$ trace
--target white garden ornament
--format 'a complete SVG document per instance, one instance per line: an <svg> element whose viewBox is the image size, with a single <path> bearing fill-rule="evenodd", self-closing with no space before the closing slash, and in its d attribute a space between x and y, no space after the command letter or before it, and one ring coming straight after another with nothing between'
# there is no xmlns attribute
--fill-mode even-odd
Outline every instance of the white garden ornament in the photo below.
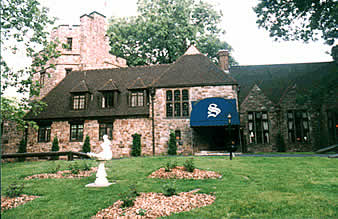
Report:
<svg viewBox="0 0 338 219"><path fill-rule="evenodd" d="M104 142L101 145L103 151L97 154L95 153L87 153L88 156L95 159L99 162L98 171L97 169L96 179L94 183L87 184L86 187L106 187L111 185L113 183L109 183L106 177L107 175L104 164L105 164L106 161L112 159L111 143L109 140L107 135L104 135L103 138Z"/></svg>

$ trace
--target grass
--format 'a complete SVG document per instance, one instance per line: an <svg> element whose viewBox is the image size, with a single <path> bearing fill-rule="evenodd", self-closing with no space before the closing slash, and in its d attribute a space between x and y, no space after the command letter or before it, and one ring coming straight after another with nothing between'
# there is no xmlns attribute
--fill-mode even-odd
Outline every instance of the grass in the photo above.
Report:
<svg viewBox="0 0 338 219"><path fill-rule="evenodd" d="M223 175L223 179L193 180L175 180L178 192L187 191L199 188L201 193L211 193L216 196L216 200L212 205L190 211L172 215L168 218L337 218L338 170L337 172L338 160L318 157L291 158L279 157L237 157L230 161L228 157L194 157L194 162L197 168L216 171ZM149 157L145 158L134 158L108 161L106 165L109 182L116 181L114 185L104 188L85 188L85 184L95 182L95 174L91 177L79 179L37 179L25 181L24 194L37 195L42 197L19 207L2 212L3 218L89 218L94 215L100 210L109 206L119 199L119 194L128 190L129 185L135 184L138 192L161 192L162 185L166 184L169 180L146 178L152 172L165 165L168 161L175 160L182 166L187 157ZM60 165L61 170L66 169L71 161L44 161L40 162L2 163L2 196L5 190L12 182L21 182L25 176L46 172L56 165ZM96 166L96 161L87 161Z"/></svg>

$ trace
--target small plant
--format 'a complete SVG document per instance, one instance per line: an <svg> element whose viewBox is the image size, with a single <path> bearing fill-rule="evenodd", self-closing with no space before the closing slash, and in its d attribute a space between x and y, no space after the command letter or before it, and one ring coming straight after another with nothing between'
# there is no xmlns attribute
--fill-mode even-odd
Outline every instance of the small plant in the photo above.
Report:
<svg viewBox="0 0 338 219"><path fill-rule="evenodd" d="M26 140L24 138L20 141L19 146L18 153L26 153L27 151L27 147ZM19 157L18 160L21 161L25 161L25 157Z"/></svg>
<svg viewBox="0 0 338 219"><path fill-rule="evenodd" d="M177 166L177 161L172 162L168 161L164 167L165 168L165 172L169 172Z"/></svg>
<svg viewBox="0 0 338 219"><path fill-rule="evenodd" d="M24 184L22 183L20 184L16 183L12 183L12 185L11 183L5 192L6 196L11 198L20 196L22 193L24 186Z"/></svg>
<svg viewBox="0 0 338 219"><path fill-rule="evenodd" d="M123 202L121 206L123 208L132 207L136 198L139 194L136 189L136 186L132 184L132 185L129 186L129 191L122 193L119 194L120 198L121 201Z"/></svg>
<svg viewBox="0 0 338 219"><path fill-rule="evenodd" d="M194 163L193 158L186 160L183 165L184 165L185 170L189 172L193 172L195 168L195 164Z"/></svg>
<svg viewBox="0 0 338 219"><path fill-rule="evenodd" d="M55 151L55 152L59 151L59 144L57 136L55 136L53 140L52 145L51 151ZM55 156L50 159L54 160L58 160L58 156Z"/></svg>
<svg viewBox="0 0 338 219"><path fill-rule="evenodd" d="M48 169L48 173L57 173L60 169L61 168L60 164L57 165L52 167Z"/></svg>
<svg viewBox="0 0 338 219"><path fill-rule="evenodd" d="M133 156L140 156L141 154L141 135L136 133L133 136L132 134L133 140L133 142L131 154Z"/></svg>
<svg viewBox="0 0 338 219"><path fill-rule="evenodd" d="M71 173L77 175L75 174L79 174L80 171L80 167L78 163L76 162L74 163L69 165L68 168L71 172Z"/></svg>
<svg viewBox="0 0 338 219"><path fill-rule="evenodd" d="M141 216L144 216L146 214L146 210L141 208L137 210L137 214Z"/></svg>
<svg viewBox="0 0 338 219"><path fill-rule="evenodd" d="M83 145L82 151L85 153L87 153L91 151L90 142L90 138L87 134Z"/></svg>
<svg viewBox="0 0 338 219"><path fill-rule="evenodd" d="M177 194L176 189L176 184L171 182L168 183L163 185L162 187L162 191L165 196L172 196Z"/></svg>
<svg viewBox="0 0 338 219"><path fill-rule="evenodd" d="M91 169L91 165L89 163L85 162L83 164L82 162L81 169L81 170L86 171L92 170Z"/></svg>
<svg viewBox="0 0 338 219"><path fill-rule="evenodd" d="M168 151L168 155L177 155L177 151L176 138L175 133L172 131L171 131L169 140Z"/></svg>

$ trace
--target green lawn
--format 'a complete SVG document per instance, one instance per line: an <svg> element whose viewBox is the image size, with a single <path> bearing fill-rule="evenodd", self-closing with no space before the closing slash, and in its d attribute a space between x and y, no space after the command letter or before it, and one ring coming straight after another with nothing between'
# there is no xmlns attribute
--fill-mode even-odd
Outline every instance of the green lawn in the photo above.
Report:
<svg viewBox="0 0 338 219"><path fill-rule="evenodd" d="M187 191L199 188L201 193L212 193L216 196L216 200L212 205L187 212L172 215L172 218L271 218L338 218L337 210L338 196L338 160L334 159L314 157L292 158L237 157L230 161L228 157L193 157L197 168L216 171L223 175L223 179L193 180L176 180L178 192ZM2 212L2 218L89 218L94 215L100 210L109 206L119 199L119 193L127 191L129 185L135 184L139 192L161 192L161 186L170 180L152 179L146 178L149 174L165 164L169 160L176 160L180 166L188 157L147 157L116 160L107 162L106 167L109 181L114 181L118 183L106 188L85 188L85 184L95 182L95 174L89 178L75 179L37 179L25 181L24 193L42 197L16 208ZM61 165L61 169L66 169L71 161L46 161L42 162L2 163L2 196L8 185L16 181L21 182L25 176L46 172L56 165ZM95 165L96 161L87 161Z"/></svg>

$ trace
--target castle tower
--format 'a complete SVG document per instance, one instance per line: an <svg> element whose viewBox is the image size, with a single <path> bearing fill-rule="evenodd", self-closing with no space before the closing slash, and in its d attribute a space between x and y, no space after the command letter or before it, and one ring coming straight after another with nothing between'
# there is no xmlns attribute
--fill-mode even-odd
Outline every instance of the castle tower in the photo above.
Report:
<svg viewBox="0 0 338 219"><path fill-rule="evenodd" d="M42 98L60 82L69 72L76 70L85 70L94 69L127 67L126 60L110 54L109 40L106 34L106 17L95 11L87 15L87 14L80 16L80 25L75 25L71 26L67 25L61 25L51 33L51 40L58 40L60 44L57 50L61 51L61 56L55 60L49 62L55 64L55 69L49 69L45 72L38 73L34 76L34 80L39 81L42 86L40 90L40 98ZM67 45L67 48L63 48L62 44Z"/></svg>

